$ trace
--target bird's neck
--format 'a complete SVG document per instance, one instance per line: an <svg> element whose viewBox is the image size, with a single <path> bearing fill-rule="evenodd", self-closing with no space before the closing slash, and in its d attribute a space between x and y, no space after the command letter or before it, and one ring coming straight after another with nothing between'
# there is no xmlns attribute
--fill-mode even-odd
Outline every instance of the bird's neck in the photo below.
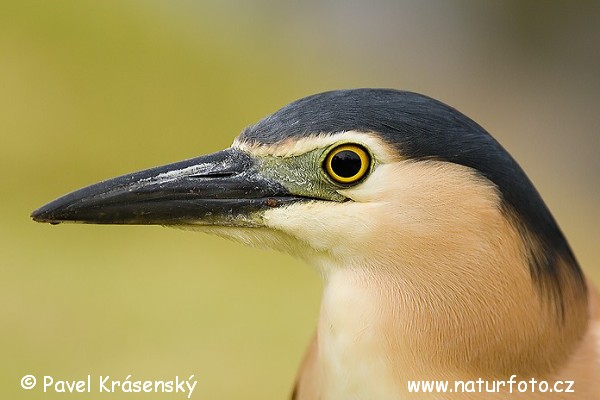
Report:
<svg viewBox="0 0 600 400"><path fill-rule="evenodd" d="M395 272L384 273L349 267L330 268L326 278L318 329L319 358L324 379L333 382L373 382L381 389L381 398L385 398L386 390L393 390L410 379L455 379L479 377L546 376L556 371L580 340L586 328L587 309L585 303L571 304L567 322L560 323L532 285L527 269L514 269L509 273L501 266L490 265L477 276L468 276L468 265L447 265L447 269L434 280L408 279L408 275ZM460 273L451 273L454 268L461 268Z"/></svg>

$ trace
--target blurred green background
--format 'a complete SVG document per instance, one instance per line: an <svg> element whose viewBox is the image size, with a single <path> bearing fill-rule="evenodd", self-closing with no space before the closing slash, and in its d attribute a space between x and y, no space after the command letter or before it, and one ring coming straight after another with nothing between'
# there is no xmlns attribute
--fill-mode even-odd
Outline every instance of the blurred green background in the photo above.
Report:
<svg viewBox="0 0 600 400"><path fill-rule="evenodd" d="M69 191L109 177L226 148L241 129L296 98L324 90L354 87L393 87L422 92L453 105L483 125L514 155L531 177L559 221L587 274L600 282L600 2L344 1L38 1L0 1L0 258L0 399L59 398L63 396L21 390L19 383L25 373L72 380L103 374L119 379L168 379L193 375L199 380L192 399L272 399L288 397L298 364L316 325L321 283L311 268L287 256L248 248L202 234L152 227L121 227L78 225L49 226L30 222L29 213L42 204ZM143 395L131 398L184 398L180 395ZM65 398L108 398L94 393Z"/></svg>

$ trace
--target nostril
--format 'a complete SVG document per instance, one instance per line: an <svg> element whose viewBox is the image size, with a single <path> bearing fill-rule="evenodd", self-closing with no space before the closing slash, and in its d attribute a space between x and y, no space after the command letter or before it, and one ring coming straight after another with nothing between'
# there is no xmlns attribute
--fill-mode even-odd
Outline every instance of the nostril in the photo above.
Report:
<svg viewBox="0 0 600 400"><path fill-rule="evenodd" d="M194 174L187 176L190 178L221 178L230 177L236 175L236 172L207 172L209 173Z"/></svg>

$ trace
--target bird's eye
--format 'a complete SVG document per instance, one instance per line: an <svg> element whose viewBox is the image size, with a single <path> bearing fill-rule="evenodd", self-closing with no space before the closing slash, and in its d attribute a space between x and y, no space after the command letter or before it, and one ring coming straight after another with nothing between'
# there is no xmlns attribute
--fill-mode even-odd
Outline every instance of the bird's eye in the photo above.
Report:
<svg viewBox="0 0 600 400"><path fill-rule="evenodd" d="M368 152L361 146L354 144L345 144L334 148L327 156L324 163L324 168L330 178L336 182L344 184L349 184L357 182L366 175L369 169L371 160Z"/></svg>

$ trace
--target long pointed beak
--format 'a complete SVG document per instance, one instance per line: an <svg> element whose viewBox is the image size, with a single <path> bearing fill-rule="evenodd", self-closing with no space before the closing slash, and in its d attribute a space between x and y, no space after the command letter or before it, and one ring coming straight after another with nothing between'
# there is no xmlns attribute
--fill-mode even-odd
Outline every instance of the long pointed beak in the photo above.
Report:
<svg viewBox="0 0 600 400"><path fill-rule="evenodd" d="M59 223L64 221L103 224L151 224L166 225L189 224L260 226L259 211L301 200L291 194L279 183L260 175L257 161L247 153L234 149L227 149L216 153L122 176L101 182L70 193L41 207L31 214L32 219L39 222Z"/></svg>

